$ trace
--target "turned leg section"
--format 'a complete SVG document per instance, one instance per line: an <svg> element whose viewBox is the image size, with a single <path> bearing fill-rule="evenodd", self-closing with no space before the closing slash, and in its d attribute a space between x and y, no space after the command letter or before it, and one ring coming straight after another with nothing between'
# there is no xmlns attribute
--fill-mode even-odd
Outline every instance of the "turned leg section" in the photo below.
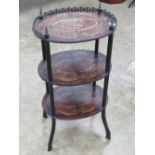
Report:
<svg viewBox="0 0 155 155"><path fill-rule="evenodd" d="M109 141L111 138L111 133L109 128L108 125L106 118L106 109L104 108L102 112L102 118L103 124L105 128L106 133L106 137Z"/></svg>
<svg viewBox="0 0 155 155"><path fill-rule="evenodd" d="M52 124L50 136L48 146L48 151L51 151L52 149L53 137L54 137L55 129L56 122L55 118L52 118Z"/></svg>

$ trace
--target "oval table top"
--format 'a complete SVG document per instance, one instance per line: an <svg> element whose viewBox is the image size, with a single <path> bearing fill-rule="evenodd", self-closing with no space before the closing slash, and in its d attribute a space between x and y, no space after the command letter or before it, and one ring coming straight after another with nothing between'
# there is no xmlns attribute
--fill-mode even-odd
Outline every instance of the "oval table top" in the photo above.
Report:
<svg viewBox="0 0 155 155"><path fill-rule="evenodd" d="M46 12L42 14L42 13L34 20L33 27L33 31L36 36L41 39L44 40L44 39L51 42L62 43L70 43L83 42L97 39L102 38L112 33L113 33L113 31L116 27L116 19L111 13L106 11L107 10L101 10L94 8L85 8L81 7L79 8L75 8L57 9L52 11Z"/></svg>

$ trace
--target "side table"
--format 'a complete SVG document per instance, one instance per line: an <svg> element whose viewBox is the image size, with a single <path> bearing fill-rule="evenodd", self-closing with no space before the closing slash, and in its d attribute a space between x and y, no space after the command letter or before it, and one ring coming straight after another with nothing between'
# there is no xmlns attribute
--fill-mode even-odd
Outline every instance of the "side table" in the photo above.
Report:
<svg viewBox="0 0 155 155"><path fill-rule="evenodd" d="M40 63L38 67L38 72L41 78L45 81L46 87L46 92L44 96L42 101L43 113L43 117L51 116L52 124L51 132L48 145L48 151L52 150L52 143L55 131L56 119L70 120L77 119L85 118L96 114L101 112L101 114L106 133L106 138L110 140L111 135L106 119L107 92L108 88L109 77L111 69L111 61L113 38L114 31L115 31L117 22L115 16L105 10L101 9L101 4L99 8L80 7L56 9L43 13L41 9L39 16L35 18L33 25L33 31L36 37L38 37L41 41L43 59ZM81 42L92 41L93 39L95 42L95 50L88 50L82 49L66 51L59 52L55 54L50 55L50 42L57 43L77 43ZM108 36L108 40L107 51L106 56L98 51L99 47L99 40L105 37ZM96 81L101 79L104 78L104 84L103 88L96 84ZM57 87L53 87L54 84Z"/></svg>

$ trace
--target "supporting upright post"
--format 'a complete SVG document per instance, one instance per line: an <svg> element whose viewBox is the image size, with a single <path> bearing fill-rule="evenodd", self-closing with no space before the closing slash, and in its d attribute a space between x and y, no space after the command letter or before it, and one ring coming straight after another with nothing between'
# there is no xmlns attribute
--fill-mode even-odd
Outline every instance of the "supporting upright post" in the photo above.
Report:
<svg viewBox="0 0 155 155"><path fill-rule="evenodd" d="M43 40L41 40L42 53L43 60L45 61L46 60L46 56L45 45L45 41Z"/></svg>
<svg viewBox="0 0 155 155"><path fill-rule="evenodd" d="M98 55L99 43L99 39L96 39L95 42L95 57L99 56Z"/></svg>
<svg viewBox="0 0 155 155"><path fill-rule="evenodd" d="M101 6L101 2L99 2L98 13L99 16L102 10Z"/></svg>
<svg viewBox="0 0 155 155"><path fill-rule="evenodd" d="M46 61L46 56L45 45L45 41L43 40L41 40L42 52L42 56L44 61ZM49 92L48 85L46 81L46 91L47 95Z"/></svg>
<svg viewBox="0 0 155 155"><path fill-rule="evenodd" d="M113 42L113 34L110 34L108 40L107 54L106 59L106 70L105 70L108 75L108 76L105 77L104 82L103 96L102 107L102 119L106 132L106 137L107 139L111 139L111 133L107 123L106 116L106 112L107 96L108 87L109 79L109 75L111 63L112 48Z"/></svg>
<svg viewBox="0 0 155 155"><path fill-rule="evenodd" d="M45 45L45 41L43 40L41 40L42 54L43 60L46 61L46 56ZM46 87L46 93L49 94L49 90L47 82L45 83ZM47 115L45 111L43 109L43 118L47 118Z"/></svg>
<svg viewBox="0 0 155 155"><path fill-rule="evenodd" d="M99 39L97 39L95 40L95 59L97 59L98 56L98 49L99 49ZM96 81L95 82L93 82L93 88L95 88L96 85ZM96 61L96 60L95 61Z"/></svg>
<svg viewBox="0 0 155 155"><path fill-rule="evenodd" d="M51 119L52 123L51 132L48 145L48 151L51 151L52 149L52 144L55 131L55 126L56 122L55 117L55 113L54 98L54 93L52 81L52 69L51 62L50 49L50 45L48 41L45 41L45 45L46 57L47 64L48 76L48 83L49 81L48 85L50 98L51 112ZM48 37L48 32L46 27L45 39L49 38Z"/></svg>

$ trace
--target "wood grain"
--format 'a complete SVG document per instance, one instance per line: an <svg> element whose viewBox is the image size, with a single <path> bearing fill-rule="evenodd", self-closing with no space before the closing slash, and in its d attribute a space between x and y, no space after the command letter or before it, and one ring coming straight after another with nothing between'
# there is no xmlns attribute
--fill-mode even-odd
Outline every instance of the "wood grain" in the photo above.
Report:
<svg viewBox="0 0 155 155"><path fill-rule="evenodd" d="M104 37L110 34L109 27L109 23L110 23L112 19L107 15L103 13L99 15L97 11L70 11L72 10L65 12L57 13L43 17L43 19L38 19L34 21L33 28L34 33L38 38L43 39L44 39L45 31L45 29L47 26L49 37L45 40L53 42L66 43L81 42L91 40L95 40L95 39Z"/></svg>
<svg viewBox="0 0 155 155"><path fill-rule="evenodd" d="M100 53L99 52L98 57L95 57L93 51L85 50L74 50L70 51L67 51L59 53L53 54L51 57L52 64L53 84L58 85L69 85L67 86L73 85L77 85L89 83L100 79L108 75L108 73L105 73L106 56ZM48 82L47 69L46 61L41 61L41 62L38 67L38 71L41 78L47 82Z"/></svg>
<svg viewBox="0 0 155 155"><path fill-rule="evenodd" d="M83 118L94 115L98 113L102 110L101 106L102 102L102 99L103 91L101 87L96 85L96 86L94 89L91 83L86 85L77 86L67 87L69 86L63 87L61 86L54 88L54 96L55 106L56 118L69 120L72 119L78 119ZM48 115L51 115L50 103L50 99L49 95L45 94L42 101L42 106Z"/></svg>

